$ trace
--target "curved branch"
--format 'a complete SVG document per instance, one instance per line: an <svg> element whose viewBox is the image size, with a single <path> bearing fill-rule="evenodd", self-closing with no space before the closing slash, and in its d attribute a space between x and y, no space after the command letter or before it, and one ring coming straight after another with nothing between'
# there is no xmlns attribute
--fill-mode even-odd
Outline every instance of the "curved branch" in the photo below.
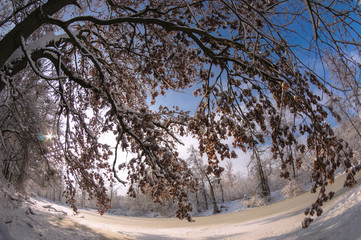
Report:
<svg viewBox="0 0 361 240"><path fill-rule="evenodd" d="M3 39L1 39L0 44L0 48L2 52L0 56L0 69L2 68L8 59L16 49L21 46L21 35L25 38L29 37L33 33L42 25L46 23L46 19L42 17L42 13L48 16L50 16L57 12L66 6L72 4L77 5L76 0L49 0L48 2L37 9L33 12L20 23L15 26L10 32L5 35ZM0 84L0 93L2 89Z"/></svg>

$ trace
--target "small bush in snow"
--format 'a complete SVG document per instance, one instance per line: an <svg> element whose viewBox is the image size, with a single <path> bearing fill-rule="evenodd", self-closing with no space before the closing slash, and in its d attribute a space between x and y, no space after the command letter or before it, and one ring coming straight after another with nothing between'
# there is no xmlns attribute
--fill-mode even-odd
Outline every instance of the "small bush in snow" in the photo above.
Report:
<svg viewBox="0 0 361 240"><path fill-rule="evenodd" d="M244 199L243 201L243 205L249 208L256 207L265 206L267 202L267 199L265 198L263 198L258 195L253 195L252 197L248 199Z"/></svg>
<svg viewBox="0 0 361 240"><path fill-rule="evenodd" d="M290 181L289 181L286 185L282 190L282 194L284 194L284 196L288 198L293 197L301 193L302 191L302 189L299 183L294 179Z"/></svg>

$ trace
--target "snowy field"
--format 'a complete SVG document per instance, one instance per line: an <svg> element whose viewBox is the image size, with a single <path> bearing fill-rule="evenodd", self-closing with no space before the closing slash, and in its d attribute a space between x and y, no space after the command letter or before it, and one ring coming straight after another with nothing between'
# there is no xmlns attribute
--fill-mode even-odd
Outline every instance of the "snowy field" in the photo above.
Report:
<svg viewBox="0 0 361 240"><path fill-rule="evenodd" d="M120 216L109 214L101 216L92 210L81 210L79 215L74 216L71 209L64 205L38 198L30 198L26 199L13 193L8 187L0 190L0 236L0 240L46 239L50 240L63 239L187 239L261 239L267 240L290 239L348 239L352 240L361 239L361 183L352 189L343 189L337 192L336 197L324 207L324 214L319 218L306 230L301 228L301 223L304 216L302 211L314 201L316 194L305 193L291 199L284 200L262 207L250 209L245 209L239 200L225 204L228 213L209 216L196 217L194 223L190 223L176 219L154 218L137 218ZM332 187L336 190L342 186L342 179L338 179ZM211 213L202 213L206 215Z"/></svg>

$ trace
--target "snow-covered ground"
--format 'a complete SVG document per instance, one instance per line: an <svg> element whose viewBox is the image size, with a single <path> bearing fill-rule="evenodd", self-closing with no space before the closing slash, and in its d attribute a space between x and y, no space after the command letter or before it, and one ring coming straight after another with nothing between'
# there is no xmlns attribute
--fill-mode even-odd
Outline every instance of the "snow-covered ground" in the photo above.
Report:
<svg viewBox="0 0 361 240"><path fill-rule="evenodd" d="M247 208L244 204L242 198L237 200L222 203L218 203L218 207L220 211L219 215L220 214L230 213L235 212L241 211L247 209ZM286 199L286 197L282 194L280 190L271 193L271 200L266 204L272 204L280 201ZM211 206L209 209L199 213L198 213L194 215L198 217L203 216L209 216L213 215L213 209Z"/></svg>
<svg viewBox="0 0 361 240"><path fill-rule="evenodd" d="M0 190L0 240L7 240L46 239L50 240L71 239L107 239L90 229L75 222L71 224L77 225L79 229L64 226L65 223L70 222L69 216L73 215L72 209L60 203L55 203L44 199L36 198L24 198L23 196L15 194L15 191L10 187L5 187Z"/></svg>
<svg viewBox="0 0 361 240"><path fill-rule="evenodd" d="M226 202L218 205L219 210L220 208L221 214L226 213L228 213L240 211L246 209L246 208L243 204L242 200L233 200L235 201ZM208 216L213 215L213 209L211 206L209 209L199 213L195 214L197 217L202 216Z"/></svg>
<svg viewBox="0 0 361 240"><path fill-rule="evenodd" d="M301 222L304 216L302 210L312 202L316 196L308 193L263 207L250 209L244 209L241 201L235 201L224 204L224 214L210 216L196 217L196 223L191 223L175 219L153 218L136 218L112 215L99 216L94 210L81 210L80 215L74 216L71 209L66 206L40 198L30 198L26 199L16 194L9 188L0 188L0 240L23 239L100 239L262 239L266 240L291 239L361 239L361 184L352 189L344 189L339 192L334 200L324 206L325 213L319 218L307 229L301 229ZM203 215L211 214L206 211ZM278 198L282 198L282 195L278 194Z"/></svg>

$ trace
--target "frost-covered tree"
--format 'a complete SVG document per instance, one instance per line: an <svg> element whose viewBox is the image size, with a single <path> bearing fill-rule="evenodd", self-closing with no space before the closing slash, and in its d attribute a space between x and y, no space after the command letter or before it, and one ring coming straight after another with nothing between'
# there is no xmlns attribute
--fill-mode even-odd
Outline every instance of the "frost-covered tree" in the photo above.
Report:
<svg viewBox="0 0 361 240"><path fill-rule="evenodd" d="M359 135L361 131L361 120L359 116L353 116L348 119L349 118L344 118L343 120L336 129L335 132L345 140L350 146L353 150L354 156L352 163L356 165L361 163L361 154L360 150L361 142L361 135Z"/></svg>
<svg viewBox="0 0 361 240"><path fill-rule="evenodd" d="M234 200L243 198L245 192L243 188L244 181L244 177L242 177L240 173L236 173L233 165L232 161L228 160L227 161L225 165L225 170L224 170L222 179L225 196L225 200L228 201L232 201Z"/></svg>
<svg viewBox="0 0 361 240"><path fill-rule="evenodd" d="M50 180L59 179L59 174L61 171L61 167L57 166L57 156L56 143L54 143L50 136L45 137L51 132L55 125L53 115L55 115L54 100L48 94L49 87L37 77L33 72L26 71L14 78L11 84L17 87L13 89L9 88L0 93L1 102L0 107L0 137L1 141L0 156L0 164L2 172L6 179L14 183L19 190L26 188L25 181L30 180L38 186L44 188L44 181L50 182Z"/></svg>
<svg viewBox="0 0 361 240"><path fill-rule="evenodd" d="M268 182L268 177L266 173L265 174L264 164L261 158L261 156L259 150L260 149L255 148L251 157L251 164L253 161L253 168L255 169L257 178L258 180L257 188L259 188L261 196L265 198L266 199L270 199L270 193L271 195L270 188Z"/></svg>
<svg viewBox="0 0 361 240"><path fill-rule="evenodd" d="M327 71L319 71L328 55L346 61L359 52L360 4L356 1L337 1L217 0L164 0L136 1L114 0L25 0L21 1L5 0L1 2L0 23L0 92L17 92L21 84L16 81L23 72L31 70L40 79L51 88L51 94L58 104L58 123L65 124L60 129L59 140L65 172L69 203L74 204L74 179L92 196L96 197L105 210L109 203L104 182L112 171L118 181L116 160L112 167L107 163L111 153L109 146L98 142L100 134L110 131L116 135L117 149L133 152L137 156L123 166L129 170L129 195L135 195L135 188L148 192L157 203L167 199L176 199L178 203L177 217L190 219L186 189L195 189L195 182L186 163L179 158L175 146L180 142L177 137L189 133L199 141L199 152L208 158L207 173L219 176L222 171L218 161L236 156L232 148L250 151L266 143L267 136L273 157L281 163L282 177L290 177L288 165L294 163L294 157L285 151L294 144L301 154L310 149L314 152L313 182L312 192L321 191L309 214L321 213L320 208L333 194L327 194L325 186L334 180L334 170L342 164L349 170L352 154L335 135L330 125L325 122L330 114L336 116L332 107L324 104L322 96L333 96L333 90ZM170 91L186 91L192 87L198 88L193 94L198 96L196 114L192 115L177 108L173 110L161 105L157 111L149 109L159 95L165 95ZM280 120L288 112L296 115L296 125L292 127ZM294 136L297 132L307 138L307 144L299 143ZM345 186L352 186L355 182L351 169ZM303 224L306 228L312 220L309 216Z"/></svg>
<svg viewBox="0 0 361 240"><path fill-rule="evenodd" d="M192 170L193 174L198 181L198 186L200 186L204 194L208 193L207 189L209 189L209 194L207 194L211 200L213 208L213 213L219 213L219 210L220 211L218 207L217 202L215 191L215 186L219 179L215 179L213 175L207 174L207 167L203 162L202 158L199 156L199 152L195 149L193 145L191 145L188 149L189 156L187 160L188 160L189 164L192 168ZM205 197L205 202L207 202L207 200ZM206 185L208 186L206 189Z"/></svg>

